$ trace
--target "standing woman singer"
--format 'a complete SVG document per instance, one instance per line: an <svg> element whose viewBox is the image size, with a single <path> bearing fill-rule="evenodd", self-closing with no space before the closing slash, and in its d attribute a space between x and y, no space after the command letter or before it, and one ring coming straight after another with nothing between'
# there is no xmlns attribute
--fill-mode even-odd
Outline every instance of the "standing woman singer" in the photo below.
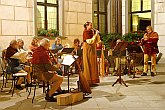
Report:
<svg viewBox="0 0 165 110"><path fill-rule="evenodd" d="M92 22L87 22L84 24L83 39L83 63L84 69L83 71L84 75L88 82L91 87L93 85L100 82L98 70L97 58L96 49L96 43L100 42L99 30L98 32L98 30L94 30L92 26Z"/></svg>

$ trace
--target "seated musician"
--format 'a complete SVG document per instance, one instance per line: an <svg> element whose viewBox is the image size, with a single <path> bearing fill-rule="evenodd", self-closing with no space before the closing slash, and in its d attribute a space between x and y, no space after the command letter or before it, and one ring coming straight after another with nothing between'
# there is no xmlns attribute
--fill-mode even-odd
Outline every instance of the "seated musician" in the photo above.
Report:
<svg viewBox="0 0 165 110"><path fill-rule="evenodd" d="M12 40L10 43L9 47L7 48L5 57L9 65L7 69L7 72L12 73L19 73L26 72L22 69L24 68L20 65L20 59L12 58L13 55L18 52L18 42L16 40ZM16 88L21 90L24 88L21 87L22 81L24 79L20 78L19 78L17 82ZM27 77L27 82L28 82L26 86L31 86L30 81L31 77L30 79L30 74L28 74Z"/></svg>
<svg viewBox="0 0 165 110"><path fill-rule="evenodd" d="M63 47L61 43L61 38L60 37L56 37L55 39L55 43L53 44L52 45L52 49L56 49L61 50Z"/></svg>
<svg viewBox="0 0 165 110"><path fill-rule="evenodd" d="M75 40L74 38L73 46L71 46L75 49L73 50L77 55L77 50L78 50L82 47L80 45L80 41L77 37Z"/></svg>
<svg viewBox="0 0 165 110"><path fill-rule="evenodd" d="M21 51L25 51L24 46L23 48L24 44L24 41L21 39L17 39L18 45L18 51L23 52Z"/></svg>
<svg viewBox="0 0 165 110"><path fill-rule="evenodd" d="M49 101L55 101L55 99L53 97L55 92L57 91L61 93L62 91L60 86L63 80L63 77L56 74L58 73L54 72L50 72L50 71L54 71L55 69L50 58L49 54L50 40L45 38L40 41L40 45L34 52L32 56L33 57L32 59L32 63L34 68L34 72L37 77L38 80L47 81L51 82L52 84L51 88L46 95L45 99Z"/></svg>
<svg viewBox="0 0 165 110"><path fill-rule="evenodd" d="M33 38L31 43L28 49L29 51L34 52L35 48L36 50L38 46L38 39L37 38Z"/></svg>
<svg viewBox="0 0 165 110"><path fill-rule="evenodd" d="M147 26L146 29L147 33L145 33L143 38L142 39L142 43L144 46L144 70L142 75L140 76L147 76L148 66L148 61L150 55L151 58L151 66L152 64L151 76L155 76L156 74L156 55L158 52L158 48L157 43L159 39L157 32L155 32L153 31L151 26Z"/></svg>
<svg viewBox="0 0 165 110"><path fill-rule="evenodd" d="M81 54L83 53L80 52L81 50L80 40L77 38L75 39L74 40L72 48L74 48L74 49L72 53L79 56L76 60L77 60L77 61L80 65L81 68L82 64L82 55ZM79 71L78 66L76 63L75 63L74 62L75 66L75 72L78 73L78 69Z"/></svg>

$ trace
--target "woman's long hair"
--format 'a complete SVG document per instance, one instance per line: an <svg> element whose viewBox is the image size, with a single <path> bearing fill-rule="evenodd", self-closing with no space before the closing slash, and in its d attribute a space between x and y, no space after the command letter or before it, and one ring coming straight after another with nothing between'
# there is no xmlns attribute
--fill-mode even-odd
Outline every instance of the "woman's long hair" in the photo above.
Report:
<svg viewBox="0 0 165 110"><path fill-rule="evenodd" d="M59 40L61 45L61 38L57 37L55 39L55 43L56 45L58 40Z"/></svg>

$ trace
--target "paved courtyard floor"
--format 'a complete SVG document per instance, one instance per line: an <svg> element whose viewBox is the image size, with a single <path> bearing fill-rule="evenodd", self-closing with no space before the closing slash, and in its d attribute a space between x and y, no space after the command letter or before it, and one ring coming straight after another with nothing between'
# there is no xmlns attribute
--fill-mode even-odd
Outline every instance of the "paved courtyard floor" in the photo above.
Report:
<svg viewBox="0 0 165 110"><path fill-rule="evenodd" d="M5 88L3 92L0 92L0 110L165 110L165 59L162 58L157 65L157 69L158 75L154 77L149 76L145 76L141 77L139 74L139 78L135 78L133 79L126 75L122 77L128 86L129 87L126 87L117 83L113 88L112 85L116 80L119 77L109 75L109 76L101 78L101 83L97 85L99 86L92 87L92 94L91 94L87 97L81 101L67 106L59 106L58 107L57 102L49 102L45 101L44 96L44 94L42 94L42 88L38 88L36 93L37 97L36 95L33 105L31 99L33 95L32 93L29 99L26 98L28 94L25 89L20 91L16 90L13 97L11 97L11 93L8 93L9 88ZM77 74L70 77L70 87L76 88L76 82L78 78ZM65 77L62 86L63 89L67 89L67 77Z"/></svg>

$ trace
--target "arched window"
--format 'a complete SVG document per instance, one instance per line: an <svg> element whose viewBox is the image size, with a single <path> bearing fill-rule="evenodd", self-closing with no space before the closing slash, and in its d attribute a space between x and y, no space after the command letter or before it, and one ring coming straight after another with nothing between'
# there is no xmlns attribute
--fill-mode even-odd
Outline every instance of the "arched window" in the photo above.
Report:
<svg viewBox="0 0 165 110"><path fill-rule="evenodd" d="M131 24L130 22L131 26L131 31L145 31L146 26L151 25L151 0L130 0L130 4L131 8L130 7L131 11L130 9L131 19Z"/></svg>

